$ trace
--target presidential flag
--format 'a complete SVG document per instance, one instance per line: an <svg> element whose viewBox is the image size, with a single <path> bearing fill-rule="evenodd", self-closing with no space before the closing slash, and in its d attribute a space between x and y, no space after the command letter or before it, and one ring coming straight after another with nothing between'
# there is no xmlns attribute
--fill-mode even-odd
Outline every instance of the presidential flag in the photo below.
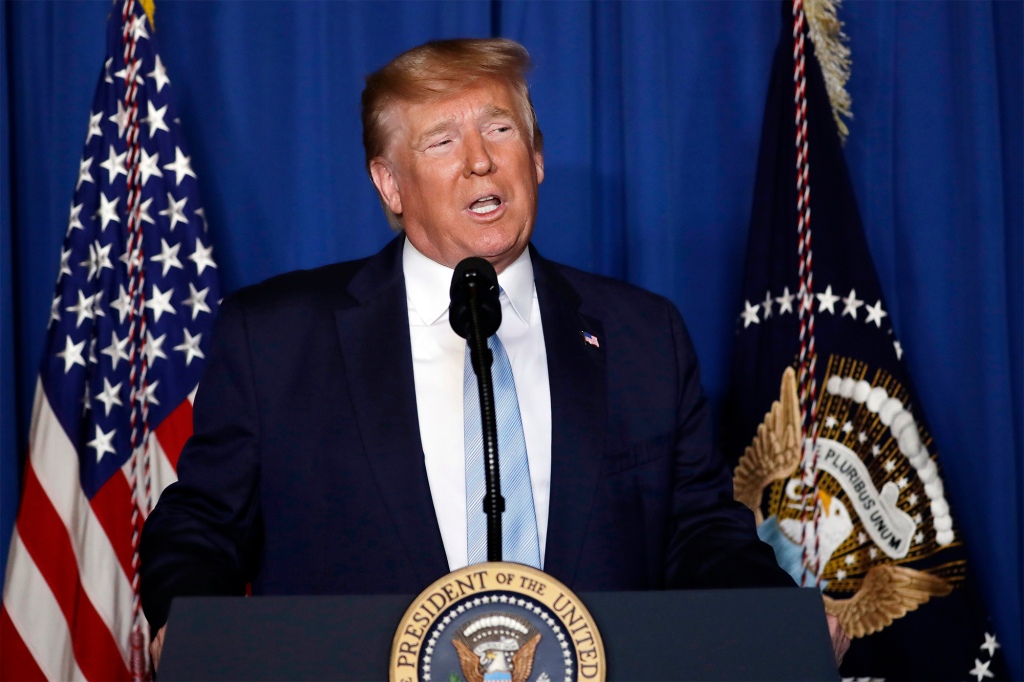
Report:
<svg viewBox="0 0 1024 682"><path fill-rule="evenodd" d="M841 148L842 112L850 105L843 88L850 58L831 0L796 0L784 3L782 35L775 56L763 130L737 335L732 394L725 418L725 449L735 463L735 497L753 510L760 537L774 547L777 559L798 584L820 588L829 612L836 615L853 641L841 669L843 677L897 679L984 679L1005 675L999 643L974 590L956 512L947 498L937 451L902 361L903 353L871 260Z"/></svg>
<svg viewBox="0 0 1024 682"><path fill-rule="evenodd" d="M139 0L114 4L107 27L106 58L100 72L70 206L35 397L21 502L11 543L0 620L0 678L113 680L146 675L148 630L139 602L138 535L161 490L174 479L178 455L191 430L191 401L201 373L220 294L216 266L196 178L175 110L170 79L158 52L151 19Z"/></svg>

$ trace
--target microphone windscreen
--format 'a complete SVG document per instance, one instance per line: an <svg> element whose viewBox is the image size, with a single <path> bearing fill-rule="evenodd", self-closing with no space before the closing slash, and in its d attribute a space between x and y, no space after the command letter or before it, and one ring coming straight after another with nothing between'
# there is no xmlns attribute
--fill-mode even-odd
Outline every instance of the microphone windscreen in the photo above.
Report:
<svg viewBox="0 0 1024 682"><path fill-rule="evenodd" d="M468 338L472 318L470 314L470 301L474 291L479 305L480 331L484 338L493 335L500 326L502 313L499 298L499 287L496 273L492 265L483 258L470 257L461 261L455 268L450 289L450 299L449 320L453 330L463 338Z"/></svg>

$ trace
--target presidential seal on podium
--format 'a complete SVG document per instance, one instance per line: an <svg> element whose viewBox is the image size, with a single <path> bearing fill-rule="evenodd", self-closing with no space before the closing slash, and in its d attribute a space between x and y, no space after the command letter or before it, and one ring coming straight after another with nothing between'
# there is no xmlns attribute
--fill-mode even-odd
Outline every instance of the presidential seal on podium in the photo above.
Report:
<svg viewBox="0 0 1024 682"><path fill-rule="evenodd" d="M491 682L574 682L578 680L604 681L607 667L600 633L585 606L568 588L547 574L526 565L506 562L489 562L469 566L446 575L424 590L407 610L394 636L390 661L391 682Z"/></svg>

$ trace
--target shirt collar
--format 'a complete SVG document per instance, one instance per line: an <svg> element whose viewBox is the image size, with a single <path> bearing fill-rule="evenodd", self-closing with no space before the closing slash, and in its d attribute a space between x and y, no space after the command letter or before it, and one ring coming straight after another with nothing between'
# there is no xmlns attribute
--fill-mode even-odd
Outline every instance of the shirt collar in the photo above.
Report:
<svg viewBox="0 0 1024 682"><path fill-rule="evenodd" d="M403 269L410 312L415 313L423 325L432 325L446 318L450 300L449 291L454 270L432 260L421 253L406 238L403 250ZM535 288L532 264L528 248L498 276L500 286L516 314L525 325L530 326Z"/></svg>

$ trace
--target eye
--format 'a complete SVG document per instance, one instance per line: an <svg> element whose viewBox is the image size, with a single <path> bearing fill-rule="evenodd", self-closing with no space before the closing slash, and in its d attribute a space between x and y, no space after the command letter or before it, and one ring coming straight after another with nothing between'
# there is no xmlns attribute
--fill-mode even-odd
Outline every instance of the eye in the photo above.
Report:
<svg viewBox="0 0 1024 682"><path fill-rule="evenodd" d="M430 145L430 148L438 148L447 145L451 144L452 140L446 138L438 141Z"/></svg>

